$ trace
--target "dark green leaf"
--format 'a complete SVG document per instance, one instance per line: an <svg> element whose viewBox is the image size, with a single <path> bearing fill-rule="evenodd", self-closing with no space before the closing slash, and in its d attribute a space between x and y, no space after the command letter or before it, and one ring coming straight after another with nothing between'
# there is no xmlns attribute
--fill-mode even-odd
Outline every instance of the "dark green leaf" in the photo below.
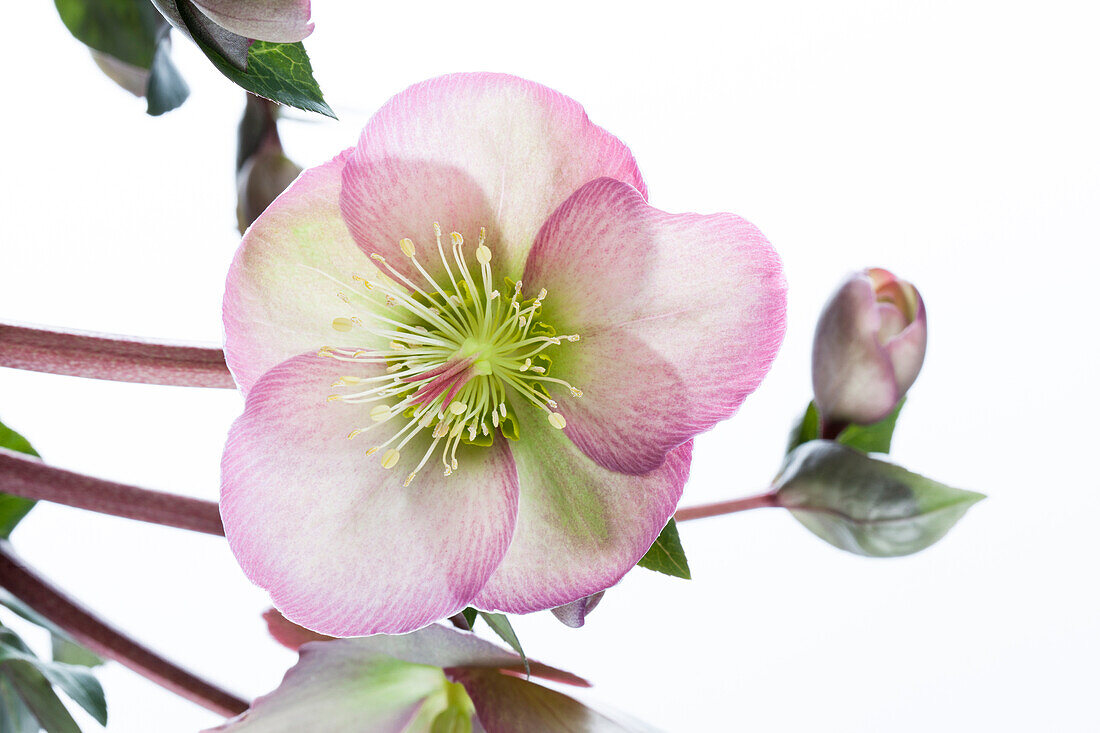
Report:
<svg viewBox="0 0 1100 733"><path fill-rule="evenodd" d="M478 611L471 607L467 607L461 612L466 621L470 629L472 629L478 615Z"/></svg>
<svg viewBox="0 0 1100 733"><path fill-rule="evenodd" d="M864 452L889 453L893 434L899 414L905 403L904 397L889 415L881 421L868 425L849 425L837 436L837 442Z"/></svg>
<svg viewBox="0 0 1100 733"><path fill-rule="evenodd" d="M0 493L0 538L7 538L18 523L22 520L35 504L33 500L8 495ZM35 456L39 455L24 437L0 422L0 447Z"/></svg>
<svg viewBox="0 0 1100 733"><path fill-rule="evenodd" d="M14 645L0 643L0 674L8 675L22 695L22 688L13 670L21 670L28 665L51 685L59 688L103 725L106 725L107 717L106 703L102 687L90 671L80 666L41 660L29 653L23 645L22 650ZM39 718L38 712L28 700L28 704ZM32 675L23 674L23 680L29 679Z"/></svg>
<svg viewBox="0 0 1100 733"><path fill-rule="evenodd" d="M157 44L151 67L146 90L147 113L152 116L158 116L179 107L187 98L190 92L189 88L170 58L171 41L166 26L165 31Z"/></svg>
<svg viewBox="0 0 1100 733"><path fill-rule="evenodd" d="M229 49L236 49L240 37L221 30L222 41L211 36L211 29L202 25L203 17L188 3L177 3L180 17L195 42L218 70L239 86L253 94L301 109L318 113L335 118L335 114L327 104L313 75L310 61L302 43L277 43L262 41L251 41L242 65L236 58L228 58Z"/></svg>
<svg viewBox="0 0 1100 733"><path fill-rule="evenodd" d="M63 22L77 40L89 47L131 65L146 69L152 65L159 32L165 22L156 9L146 0L55 0L55 4Z"/></svg>
<svg viewBox="0 0 1100 733"><path fill-rule="evenodd" d="M79 728L42 673L25 660L12 659L0 662L0 672L13 686L19 697L47 733L81 733Z"/></svg>
<svg viewBox="0 0 1100 733"><path fill-rule="evenodd" d="M811 400L803 416L793 427L790 434L787 447L787 455L800 445L820 437L820 418L815 403Z"/></svg>
<svg viewBox="0 0 1100 733"><path fill-rule="evenodd" d="M19 697L13 684L7 677L0 675L0 733L39 733L40 727L35 717Z"/></svg>
<svg viewBox="0 0 1100 733"><path fill-rule="evenodd" d="M949 487L831 441L819 440L803 444L791 454L775 485L779 504L791 511L795 518L823 540L847 552L874 557L895 557L919 552L940 540L969 509L985 496Z"/></svg>
<svg viewBox="0 0 1100 733"><path fill-rule="evenodd" d="M495 633L518 653L522 660L528 676L530 675L529 663L518 638L506 616L503 614L480 612L480 616L484 619L486 623Z"/></svg>
<svg viewBox="0 0 1100 733"><path fill-rule="evenodd" d="M690 579L690 572L684 551L682 547L674 520L670 519L654 543L638 563L641 567L675 577L686 579Z"/></svg>

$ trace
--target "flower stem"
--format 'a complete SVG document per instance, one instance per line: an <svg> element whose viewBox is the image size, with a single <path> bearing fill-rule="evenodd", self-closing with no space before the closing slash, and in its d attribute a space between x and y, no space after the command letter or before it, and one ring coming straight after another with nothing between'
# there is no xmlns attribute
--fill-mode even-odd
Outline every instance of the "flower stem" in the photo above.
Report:
<svg viewBox="0 0 1100 733"><path fill-rule="evenodd" d="M0 488L5 493L32 499L49 501L101 513L220 536L224 534L217 503L183 496L149 490L108 481L50 466L35 457L0 448Z"/></svg>
<svg viewBox="0 0 1100 733"><path fill-rule="evenodd" d="M57 374L127 382L196 387L234 388L234 382L226 366L223 353L219 348L187 345L83 332L40 329L0 322L0 366Z"/></svg>
<svg viewBox="0 0 1100 733"><path fill-rule="evenodd" d="M709 504L688 507L678 510L673 517L678 522L716 516L754 509L779 506L777 498L774 492L769 492L759 495Z"/></svg>
<svg viewBox="0 0 1100 733"><path fill-rule="evenodd" d="M80 643L99 655L118 662L170 691L223 716L231 717L249 708L247 702L181 668L107 624L40 575L15 554L10 544L4 539L0 544L0 584L36 611L62 628Z"/></svg>

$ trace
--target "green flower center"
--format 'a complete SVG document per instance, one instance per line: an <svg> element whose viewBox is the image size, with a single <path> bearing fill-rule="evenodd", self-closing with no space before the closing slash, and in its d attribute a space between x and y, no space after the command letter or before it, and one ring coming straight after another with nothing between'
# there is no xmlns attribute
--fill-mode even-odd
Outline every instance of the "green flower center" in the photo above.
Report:
<svg viewBox="0 0 1100 733"><path fill-rule="evenodd" d="M401 451L418 433L429 432L432 443L405 481L407 486L437 451L446 476L458 468L456 453L460 443L491 446L497 429L508 439L518 439L519 429L508 403L518 395L544 412L550 425L560 430L567 424L549 390L557 384L578 398L582 391L564 381L550 376L549 348L580 340L578 335L557 336L554 328L540 319L546 290L525 300L521 283L503 278L504 294L495 288L485 228L481 228L475 254L477 276L465 259L463 235L452 231L449 260L440 225L435 223L436 247L447 278L440 284L418 261L415 243L406 237L398 245L430 287L424 290L395 269L379 254L370 255L380 266L379 278L369 279L355 274L352 279L366 290L355 294L377 303L380 297L392 311L392 317L371 313L334 318L332 327L343 334L357 329L390 342L385 349L323 347L317 355L345 361L386 365L386 375L368 378L343 376L331 386L343 389L328 400L373 406L367 411L372 424L351 431L349 439L390 426L390 437L366 450L367 456L381 452L382 467L389 469L401 462ZM341 300L351 306L351 300L341 292Z"/></svg>

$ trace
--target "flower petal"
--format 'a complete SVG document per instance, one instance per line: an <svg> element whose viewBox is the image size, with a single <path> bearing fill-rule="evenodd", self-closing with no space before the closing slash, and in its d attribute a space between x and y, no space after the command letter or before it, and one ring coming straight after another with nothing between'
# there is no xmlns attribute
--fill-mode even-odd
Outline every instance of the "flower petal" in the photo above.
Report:
<svg viewBox="0 0 1100 733"><path fill-rule="evenodd" d="M615 137L589 121L582 107L575 101L542 85L503 74L476 73L445 76L416 85L392 98L367 124L347 168L342 206L351 231L365 251L397 256L397 239L415 236L436 221L471 238L479 226L488 227L497 271L516 278L538 230L547 217L579 186L601 175L619 179L644 192L645 187L629 149ZM448 193L455 190L454 177L464 177L485 204L465 214L476 221L447 222L472 195L465 192L448 207ZM408 184L410 204L388 209L404 191L392 188L394 181L378 182L372 179L381 161L400 170ZM430 193L435 176L435 193Z"/></svg>
<svg viewBox="0 0 1100 733"><path fill-rule="evenodd" d="M332 330L333 317L348 315L348 307L337 298L340 291L353 298L357 313L373 307L351 280L353 272L372 278L378 271L350 237L339 210L339 193L344 165L348 150L329 162L304 172L282 195L277 198L247 232L229 270L223 304L226 361L241 390L246 392L265 371L298 354L324 345L357 347L367 346L361 332L342 334Z"/></svg>
<svg viewBox="0 0 1100 733"><path fill-rule="evenodd" d="M521 484L520 510L513 541L503 562L471 605L482 610L524 613L561 606L602 591L618 582L648 550L674 511L687 478L691 453L690 441L673 450L664 464L646 475L628 475L603 469L581 452L563 432L550 427L544 413L519 400L513 407L520 422L520 438L511 444Z"/></svg>
<svg viewBox="0 0 1100 733"><path fill-rule="evenodd" d="M624 183L606 178L584 185L552 215L537 237L522 278L526 286L548 289L542 318L563 333L578 332L580 342L565 346L554 355L553 376L576 382L584 397L561 400L560 412L567 418L566 434L597 463L612 470L640 474L661 466L670 450L731 415L764 378L780 346L785 328L786 286L779 259L769 243L753 225L733 215L666 214L647 205L642 196Z"/></svg>
<svg viewBox="0 0 1100 733"><path fill-rule="evenodd" d="M451 670L450 676L462 685L474 703L478 720L488 733L512 733L516 731L537 731L544 733L656 733L656 729L639 721L603 714L566 695L520 678L486 669L470 670Z"/></svg>
<svg viewBox="0 0 1100 733"><path fill-rule="evenodd" d="M280 43L293 43L304 39L312 33L314 26L310 21L311 11L310 0L192 0L201 11L214 22L232 32L250 39Z"/></svg>
<svg viewBox="0 0 1100 733"><path fill-rule="evenodd" d="M290 620L316 632L336 636L408 632L455 613L468 605L500 562L512 537L517 509L518 483L513 461L503 440L488 448L460 447L458 471L450 478L434 468L424 470L406 487L402 482L426 450L431 438L421 433L402 450L408 456L396 470L382 470L377 456L364 456L368 436L348 440L350 431L371 424L368 406L325 401L333 381L346 374L366 378L381 370L304 354L269 370L251 389L244 413L231 428L222 462L221 511L229 545L249 579L269 591L275 606ZM377 433L388 438L394 431L382 426Z"/></svg>
<svg viewBox="0 0 1100 733"><path fill-rule="evenodd" d="M554 616L563 624L571 628L579 628L584 626L586 617L599 603L604 595L604 590L600 592L565 605L550 609Z"/></svg>
<svg viewBox="0 0 1100 733"><path fill-rule="evenodd" d="M300 733L304 731L369 731L373 733L408 733L412 731L429 731L433 718L446 707L446 677L440 668L405 662L363 647L363 639L342 639L337 641L308 643L301 648L298 663L288 671L277 689L255 700L248 711L212 730L227 733Z"/></svg>

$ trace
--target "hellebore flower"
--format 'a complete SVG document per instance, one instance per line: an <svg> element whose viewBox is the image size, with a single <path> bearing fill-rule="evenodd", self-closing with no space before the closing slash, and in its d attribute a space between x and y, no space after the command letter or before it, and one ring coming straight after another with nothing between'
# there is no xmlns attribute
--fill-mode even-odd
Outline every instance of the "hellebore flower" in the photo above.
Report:
<svg viewBox="0 0 1100 733"><path fill-rule="evenodd" d="M915 381L923 362L927 338L927 321L923 300L915 287L884 269L872 268L850 276L833 295L821 314L814 337L812 373L815 403L825 422L833 425L874 423L886 417Z"/></svg>
<svg viewBox="0 0 1100 733"><path fill-rule="evenodd" d="M381 636L306 643L299 650L300 658L276 690L256 700L248 711L213 730L225 733L293 733L320 730L336 733L426 733L437 731L482 731L489 733L528 731L571 733L599 732L644 733L655 729L621 715L597 711L564 694L527 680L521 658L469 633L434 625L404 636ZM530 675L568 684L588 686L588 682L555 668L531 662Z"/></svg>
<svg viewBox="0 0 1100 733"><path fill-rule="evenodd" d="M482 610L524 613L570 604L616 584L643 556L674 511L688 474L692 437L733 414L766 373L783 338L786 288L777 254L756 227L733 215L667 214L650 207L633 156L619 140L590 122L577 102L539 85L502 74L447 76L414 86L391 100L369 121L356 146L299 177L248 230L229 272L224 307L226 361L246 398L246 409L231 429L223 458L222 511L228 542L245 572L288 618L315 631L337 636L408 632L471 606Z"/></svg>

